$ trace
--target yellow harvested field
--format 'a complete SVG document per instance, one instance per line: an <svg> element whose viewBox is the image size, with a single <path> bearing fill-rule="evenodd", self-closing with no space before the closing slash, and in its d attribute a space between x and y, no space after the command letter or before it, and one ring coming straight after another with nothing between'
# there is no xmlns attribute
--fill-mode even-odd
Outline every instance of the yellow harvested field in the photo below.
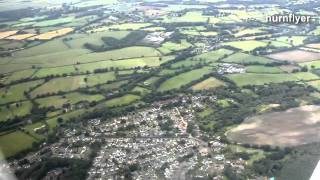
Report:
<svg viewBox="0 0 320 180"><path fill-rule="evenodd" d="M61 29L54 31L47 32L30 38L28 39L33 40L37 40L35 39L42 40L49 40L56 37L62 36L73 31L75 29L71 28L65 28Z"/></svg>
<svg viewBox="0 0 320 180"><path fill-rule="evenodd" d="M320 43L315 43L317 44L310 44L306 45L306 47L318 49L320 49Z"/></svg>
<svg viewBox="0 0 320 180"><path fill-rule="evenodd" d="M2 39L15 34L18 32L16 31L3 31L5 32L0 32L0 39Z"/></svg>
<svg viewBox="0 0 320 180"><path fill-rule="evenodd" d="M203 81L198 83L193 86L192 87L193 90L206 90L216 88L221 86L225 86L225 83L215 78L211 77Z"/></svg>
<svg viewBox="0 0 320 180"><path fill-rule="evenodd" d="M31 37L37 35L35 34L17 34L19 35L15 35L7 37L4 39L15 40L23 40Z"/></svg>

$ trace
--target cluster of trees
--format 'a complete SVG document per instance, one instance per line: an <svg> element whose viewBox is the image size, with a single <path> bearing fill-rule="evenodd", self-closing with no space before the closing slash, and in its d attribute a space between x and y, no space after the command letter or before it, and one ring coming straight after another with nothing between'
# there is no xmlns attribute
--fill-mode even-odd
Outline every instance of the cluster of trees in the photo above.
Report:
<svg viewBox="0 0 320 180"><path fill-rule="evenodd" d="M128 47L135 45L141 41L147 34L146 32L142 31L134 31L130 33L125 37L121 39L119 39L112 37L103 37L101 38L104 43L103 45L97 45L90 43L86 43L85 42L84 47L95 52L99 52L117 49Z"/></svg>

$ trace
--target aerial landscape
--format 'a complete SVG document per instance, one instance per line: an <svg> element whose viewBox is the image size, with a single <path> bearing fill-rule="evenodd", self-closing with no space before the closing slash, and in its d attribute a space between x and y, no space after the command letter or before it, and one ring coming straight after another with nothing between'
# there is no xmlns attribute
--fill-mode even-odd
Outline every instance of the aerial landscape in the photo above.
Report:
<svg viewBox="0 0 320 180"><path fill-rule="evenodd" d="M0 0L0 179L61 180L127 179L220 180L309 180L320 159L320 23L320 2L316 0L54 0ZM293 22L267 21L278 15L287 15L291 17L299 17L301 21Z"/></svg>

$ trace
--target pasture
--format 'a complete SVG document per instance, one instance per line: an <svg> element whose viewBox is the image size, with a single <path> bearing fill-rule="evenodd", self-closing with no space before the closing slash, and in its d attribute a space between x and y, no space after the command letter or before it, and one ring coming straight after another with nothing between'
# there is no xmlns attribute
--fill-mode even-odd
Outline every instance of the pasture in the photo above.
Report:
<svg viewBox="0 0 320 180"><path fill-rule="evenodd" d="M258 144L262 145L264 144L283 147L288 146L294 146L316 142L319 142L320 138L320 134L318 133L320 118L320 106L309 105L296 108L289 109L285 111L281 112L275 112L267 113L247 119L243 123L227 132L227 136L230 140L235 141L239 143L254 144Z"/></svg>
<svg viewBox="0 0 320 180"><path fill-rule="evenodd" d="M106 73L90 75L85 75L73 76L57 78L51 80L42 85L34 90L30 93L32 97L36 97L37 95L41 95L49 93L57 93L61 91L63 92L67 92L82 88L94 86L98 84L102 84L115 79L115 76L113 72L109 72L111 73Z"/></svg>
<svg viewBox="0 0 320 180"><path fill-rule="evenodd" d="M180 74L171 78L170 78L162 83L158 89L158 91L166 91L176 89L182 88L180 87L189 83L202 77L203 75L208 74L213 71L212 70L210 67L204 67L202 68L193 70L183 73Z"/></svg>
<svg viewBox="0 0 320 180"><path fill-rule="evenodd" d="M105 103L105 105L108 107L115 107L127 105L139 100L141 97L136 95L129 94L109 100L108 99Z"/></svg>
<svg viewBox="0 0 320 180"><path fill-rule="evenodd" d="M248 73L243 73L239 74L229 74L225 76L228 78L237 84L237 85L241 87L247 85L262 85L272 83L278 83L290 81L297 81L297 80L293 75L289 74L266 74Z"/></svg>
<svg viewBox="0 0 320 180"><path fill-rule="evenodd" d="M255 56L243 53L236 53L234 54L233 54L224 59L220 60L223 62L228 63L244 64L250 64L254 63L263 64L271 63L272 61L273 60L263 57L259 56Z"/></svg>
<svg viewBox="0 0 320 180"><path fill-rule="evenodd" d="M223 43L223 45L229 46L245 51L250 51L254 50L254 49L259 47L263 47L267 46L267 43L262 41L250 40L246 40L248 41L236 41Z"/></svg>
<svg viewBox="0 0 320 180"><path fill-rule="evenodd" d="M247 73L283 73L283 71L278 67L261 66L259 65L252 65L250 66L246 66L245 69Z"/></svg>

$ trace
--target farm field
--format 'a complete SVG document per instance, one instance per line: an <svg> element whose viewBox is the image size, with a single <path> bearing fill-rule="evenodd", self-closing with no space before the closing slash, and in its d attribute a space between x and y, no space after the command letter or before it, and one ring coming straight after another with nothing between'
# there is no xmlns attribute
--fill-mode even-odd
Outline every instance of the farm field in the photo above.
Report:
<svg viewBox="0 0 320 180"><path fill-rule="evenodd" d="M225 86L225 83L224 82L213 77L211 77L203 81L192 86L192 89L195 90L207 90L216 88L221 86Z"/></svg>
<svg viewBox="0 0 320 180"><path fill-rule="evenodd" d="M37 88L32 91L31 94L32 97L37 97L35 96L39 95L54 93L58 93L59 91L66 92L75 90L81 88L90 87L98 84L102 84L115 79L114 72L109 72L111 73L107 73L92 75L86 76L88 75L73 76L58 78L49 81Z"/></svg>
<svg viewBox="0 0 320 180"><path fill-rule="evenodd" d="M169 79L165 81L159 86L158 91L166 91L181 88L181 86L186 85L189 83L202 77L203 75L208 74L212 71L210 67L202 67L204 68L193 70L188 72L182 73Z"/></svg>
<svg viewBox="0 0 320 180"><path fill-rule="evenodd" d="M234 54L233 54L224 59L221 60L224 62L229 63L246 64L256 63L261 64L265 64L273 62L271 61L273 60L264 57L256 56L251 55L243 53L236 53Z"/></svg>
<svg viewBox="0 0 320 180"><path fill-rule="evenodd" d="M295 1L250 1L204 0L195 1L149 0L140 1L98 0L1 0L0 5L0 149L0 160L6 160L17 179L68 179L73 176L77 179L120 179L124 177L131 179L178 179L183 176L188 179L200 178L207 179L214 177L221 179L268 179L299 180L308 179L318 156L320 113L320 52L319 26L315 24L275 23L267 22L269 16L295 13L316 16L320 11L316 1L299 0ZM187 171L179 171L188 165ZM131 159L128 163L122 159Z"/></svg>
<svg viewBox="0 0 320 180"><path fill-rule="evenodd" d="M24 94L25 91L29 91L30 89L35 87L40 84L43 83L43 80L35 80L37 81L32 81L24 83L19 83L21 84L14 85L7 87L1 88L0 95L2 97L0 100L0 104L3 104L16 101L25 100L26 98Z"/></svg>
<svg viewBox="0 0 320 180"><path fill-rule="evenodd" d="M311 105L309 106L304 106L296 108L293 108L283 112L277 112L267 113L262 115L247 119L240 125L238 127L234 128L227 133L228 138L232 140L240 143L259 144L266 144L274 146L295 146L309 143L314 142L319 142L318 125L319 119L320 107ZM268 133L272 130L272 134Z"/></svg>
<svg viewBox="0 0 320 180"><path fill-rule="evenodd" d="M105 103L105 105L108 107L114 107L127 105L136 101L140 99L140 96L129 94L109 100L108 99Z"/></svg>
<svg viewBox="0 0 320 180"><path fill-rule="evenodd" d="M270 74L277 73L283 73L283 71L278 67L272 67L262 66L256 65L252 65L250 66L246 66L245 70L246 70L247 73L272 73Z"/></svg>
<svg viewBox="0 0 320 180"><path fill-rule="evenodd" d="M292 51L288 51L277 53L271 54L266 57L268 57L274 59L283 61L296 62L298 63L312 61L320 59L320 53L309 52L300 50L290 50Z"/></svg>
<svg viewBox="0 0 320 180"><path fill-rule="evenodd" d="M240 74L234 74L226 75L226 77L233 81L239 86L241 87L247 85L260 85L272 83L278 83L290 81L297 81L297 80L293 75L289 74L266 74L248 73L244 73Z"/></svg>
<svg viewBox="0 0 320 180"><path fill-rule="evenodd" d="M228 46L229 46L245 51L250 51L254 50L254 49L259 47L263 47L267 46L267 43L262 41L250 40L246 41L241 41L227 42L222 44Z"/></svg>

